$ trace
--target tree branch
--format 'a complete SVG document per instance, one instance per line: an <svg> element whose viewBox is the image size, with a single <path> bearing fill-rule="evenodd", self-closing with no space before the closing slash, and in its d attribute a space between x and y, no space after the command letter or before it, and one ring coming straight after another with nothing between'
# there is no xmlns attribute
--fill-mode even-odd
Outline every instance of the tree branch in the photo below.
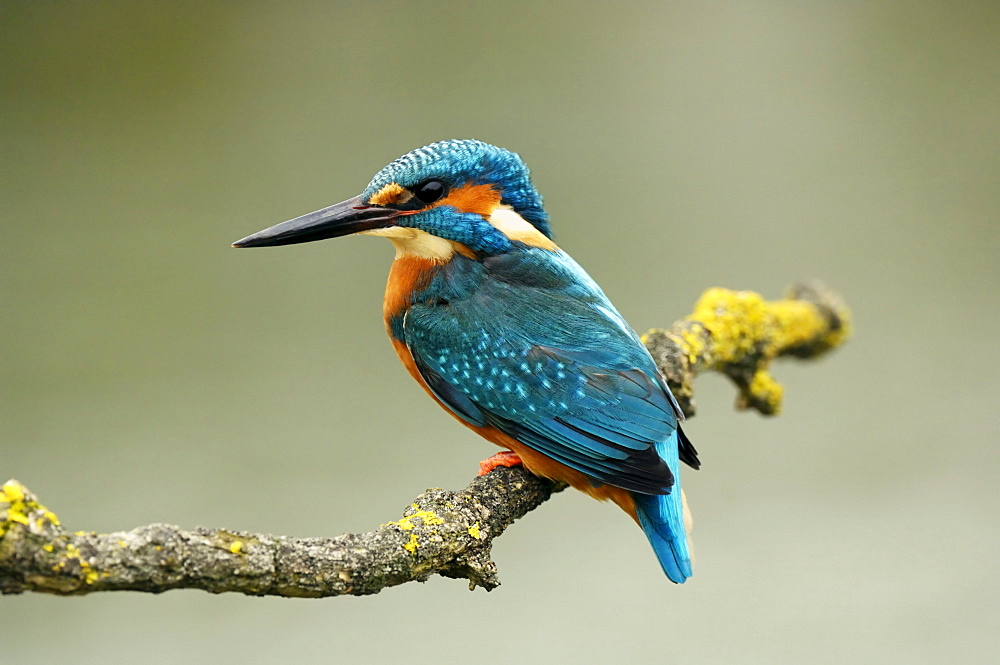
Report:
<svg viewBox="0 0 1000 665"><path fill-rule="evenodd" d="M199 528L189 532L172 525L156 524L116 533L65 532L57 517L19 482L11 480L0 488L0 592L8 595L30 591L70 595L116 590L158 592L178 588L195 588L217 593L233 591L251 595L310 597L371 594L408 581L424 581L434 574L470 580L470 587L495 588L500 583L490 556L492 541L514 522L564 487L536 477L520 468L501 468L474 480L464 491L429 490L410 503L402 518L364 534L346 534L332 538L298 538ZM837 295L815 282L795 285L786 299L767 303L757 293L710 289L701 296L692 314L667 330L651 330L642 339L667 378L685 413L693 416L693 377L706 371L719 371L732 379L739 390L737 408L753 408L765 414L777 414L783 389L769 374L770 363L779 356L815 357L841 344L850 334L850 314Z"/></svg>

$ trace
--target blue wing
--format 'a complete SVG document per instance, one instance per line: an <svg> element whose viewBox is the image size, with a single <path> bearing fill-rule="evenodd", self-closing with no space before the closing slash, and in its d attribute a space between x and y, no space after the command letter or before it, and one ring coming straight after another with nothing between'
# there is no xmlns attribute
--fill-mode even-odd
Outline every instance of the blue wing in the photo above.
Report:
<svg viewBox="0 0 1000 665"><path fill-rule="evenodd" d="M644 346L589 276L565 253L526 249L477 261L458 256L441 268L425 289L415 295L402 321L390 321L391 328L408 346L418 370L433 393L459 417L476 426L491 425L528 446L590 477L594 483L605 483L631 491L638 519L666 575L681 584L692 574L680 492L679 459L697 468L697 453L678 426L679 409Z"/></svg>
<svg viewBox="0 0 1000 665"><path fill-rule="evenodd" d="M678 458L677 421L674 403L648 352L590 277L564 253L526 249L477 262L458 256L432 281L407 312L402 332L418 369L432 391L459 417L477 426L492 425L529 446L597 481L644 494L660 495L669 493L677 475L656 445L674 439L673 458ZM698 464L693 448L684 438L686 459Z"/></svg>

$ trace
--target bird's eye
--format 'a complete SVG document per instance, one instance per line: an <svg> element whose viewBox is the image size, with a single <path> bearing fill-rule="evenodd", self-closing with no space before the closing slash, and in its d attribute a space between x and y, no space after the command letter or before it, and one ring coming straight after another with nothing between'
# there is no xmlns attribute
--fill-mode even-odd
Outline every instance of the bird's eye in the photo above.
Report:
<svg viewBox="0 0 1000 665"><path fill-rule="evenodd" d="M445 186L443 182L435 179L431 179L423 182L415 186L412 191L418 200L425 204L430 204L439 200L445 194Z"/></svg>

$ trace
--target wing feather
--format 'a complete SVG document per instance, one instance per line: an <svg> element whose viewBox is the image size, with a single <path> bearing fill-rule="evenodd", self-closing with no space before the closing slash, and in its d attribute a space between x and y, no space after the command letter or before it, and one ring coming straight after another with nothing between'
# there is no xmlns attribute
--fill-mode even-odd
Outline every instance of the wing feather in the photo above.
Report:
<svg viewBox="0 0 1000 665"><path fill-rule="evenodd" d="M656 446L670 439L679 426L673 400L648 352L596 285L563 253L558 263L545 256L530 271L513 259L485 266L464 264L431 285L436 296L410 306L403 323L403 334L418 371L437 398L462 419L476 426L491 425L526 445L600 482L647 494L668 494L675 478ZM683 435L679 452L697 463L693 448ZM529 276L548 270L544 279L532 283ZM505 273L485 276L485 269Z"/></svg>

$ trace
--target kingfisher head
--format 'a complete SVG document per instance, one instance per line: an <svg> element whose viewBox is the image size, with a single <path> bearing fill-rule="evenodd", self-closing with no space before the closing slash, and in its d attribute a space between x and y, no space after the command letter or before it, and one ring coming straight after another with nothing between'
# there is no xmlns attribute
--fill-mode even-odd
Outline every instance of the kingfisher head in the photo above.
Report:
<svg viewBox="0 0 1000 665"><path fill-rule="evenodd" d="M234 243L235 247L247 247L292 244L360 233L386 236L394 242L398 253L410 253L443 260L458 252L468 255L496 255L524 245L555 249L540 197L531 182L528 168L517 154L477 140L448 140L431 144L407 153L381 169L359 196L271 227Z"/></svg>

